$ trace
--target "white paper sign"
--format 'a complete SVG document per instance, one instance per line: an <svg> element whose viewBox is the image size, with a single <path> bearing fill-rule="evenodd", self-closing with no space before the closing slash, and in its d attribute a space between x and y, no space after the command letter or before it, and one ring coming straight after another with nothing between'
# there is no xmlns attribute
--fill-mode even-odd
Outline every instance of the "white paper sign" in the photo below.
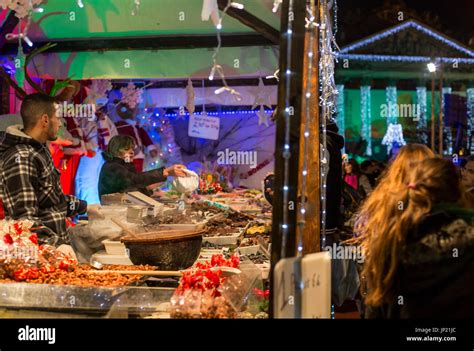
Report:
<svg viewBox="0 0 474 351"><path fill-rule="evenodd" d="M329 253L325 251L304 256L301 260L294 258L288 258L282 259L275 265L274 274L274 318L296 318L299 316L302 318L331 318L331 257ZM301 302L298 302L298 296L301 292L296 290L297 281L295 281L297 270L301 270L303 285L303 290L301 296Z"/></svg>
<svg viewBox="0 0 474 351"><path fill-rule="evenodd" d="M287 258L279 260L275 266L274 271L274 283L273 287L274 291L274 318L295 318L298 314L298 308L296 298L297 298L295 288L295 271L300 263L298 259L293 257L294 258Z"/></svg>
<svg viewBox="0 0 474 351"><path fill-rule="evenodd" d="M302 273L304 285L302 304L302 318L331 318L331 256L328 251L305 255L302 260Z"/></svg>
<svg viewBox="0 0 474 351"><path fill-rule="evenodd" d="M205 115L191 115L189 122L188 135L191 137L201 138L205 139L216 140L219 138L220 122L220 118L216 117L212 117Z"/></svg>

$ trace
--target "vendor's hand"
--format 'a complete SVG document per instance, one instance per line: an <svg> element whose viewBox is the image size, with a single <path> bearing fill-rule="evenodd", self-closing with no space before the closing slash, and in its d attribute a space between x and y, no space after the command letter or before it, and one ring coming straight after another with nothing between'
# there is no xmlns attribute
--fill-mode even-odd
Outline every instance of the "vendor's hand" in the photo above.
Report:
<svg viewBox="0 0 474 351"><path fill-rule="evenodd" d="M170 176L179 177L186 177L187 175L183 170L187 168L185 166L180 164L177 164L167 168L163 171L163 175L166 177Z"/></svg>
<svg viewBox="0 0 474 351"><path fill-rule="evenodd" d="M159 187L164 183L162 182L158 183L156 183L146 186L146 189L149 190L153 191L155 189Z"/></svg>
<svg viewBox="0 0 474 351"><path fill-rule="evenodd" d="M160 198L164 196L165 196L165 192L160 190L156 191L154 191L152 195L153 198Z"/></svg>

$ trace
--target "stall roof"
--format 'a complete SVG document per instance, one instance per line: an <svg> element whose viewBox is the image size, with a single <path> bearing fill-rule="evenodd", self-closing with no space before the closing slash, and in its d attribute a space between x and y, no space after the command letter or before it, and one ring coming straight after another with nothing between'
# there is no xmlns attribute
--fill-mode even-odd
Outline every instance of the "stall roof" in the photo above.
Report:
<svg viewBox="0 0 474 351"><path fill-rule="evenodd" d="M106 38L130 38L146 36L215 34L216 29L211 20L207 21L201 21L202 0L142 0L137 15L132 15L134 0L83 0L84 8L79 8L75 1L55 0L49 0L42 6L45 12L33 14L33 21L29 30L29 37L34 40L73 39ZM273 0L238 0L245 5L245 10L275 28L279 28L279 13L272 13ZM253 30L230 16L225 17L222 33L227 34L238 34L253 33ZM0 24L6 19L7 11L1 11L0 16Z"/></svg>

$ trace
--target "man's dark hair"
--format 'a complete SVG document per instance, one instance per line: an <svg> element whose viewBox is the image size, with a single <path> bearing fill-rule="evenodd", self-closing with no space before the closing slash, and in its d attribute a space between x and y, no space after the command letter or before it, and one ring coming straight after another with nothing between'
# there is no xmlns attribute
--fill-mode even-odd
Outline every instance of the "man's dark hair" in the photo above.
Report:
<svg viewBox="0 0 474 351"><path fill-rule="evenodd" d="M54 115L55 111L55 107L54 105L56 102L55 98L45 94L41 93L35 93L26 96L23 101L20 112L25 130L29 130L34 127L39 119L42 115L46 114L50 117Z"/></svg>

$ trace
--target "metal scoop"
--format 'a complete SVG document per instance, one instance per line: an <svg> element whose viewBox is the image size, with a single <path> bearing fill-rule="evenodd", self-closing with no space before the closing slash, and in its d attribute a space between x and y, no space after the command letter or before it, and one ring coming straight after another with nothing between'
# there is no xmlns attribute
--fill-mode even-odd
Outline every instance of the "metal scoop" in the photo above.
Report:
<svg viewBox="0 0 474 351"><path fill-rule="evenodd" d="M96 260L92 259L90 261L90 265L96 269L98 270L102 270L104 265L100 262Z"/></svg>

